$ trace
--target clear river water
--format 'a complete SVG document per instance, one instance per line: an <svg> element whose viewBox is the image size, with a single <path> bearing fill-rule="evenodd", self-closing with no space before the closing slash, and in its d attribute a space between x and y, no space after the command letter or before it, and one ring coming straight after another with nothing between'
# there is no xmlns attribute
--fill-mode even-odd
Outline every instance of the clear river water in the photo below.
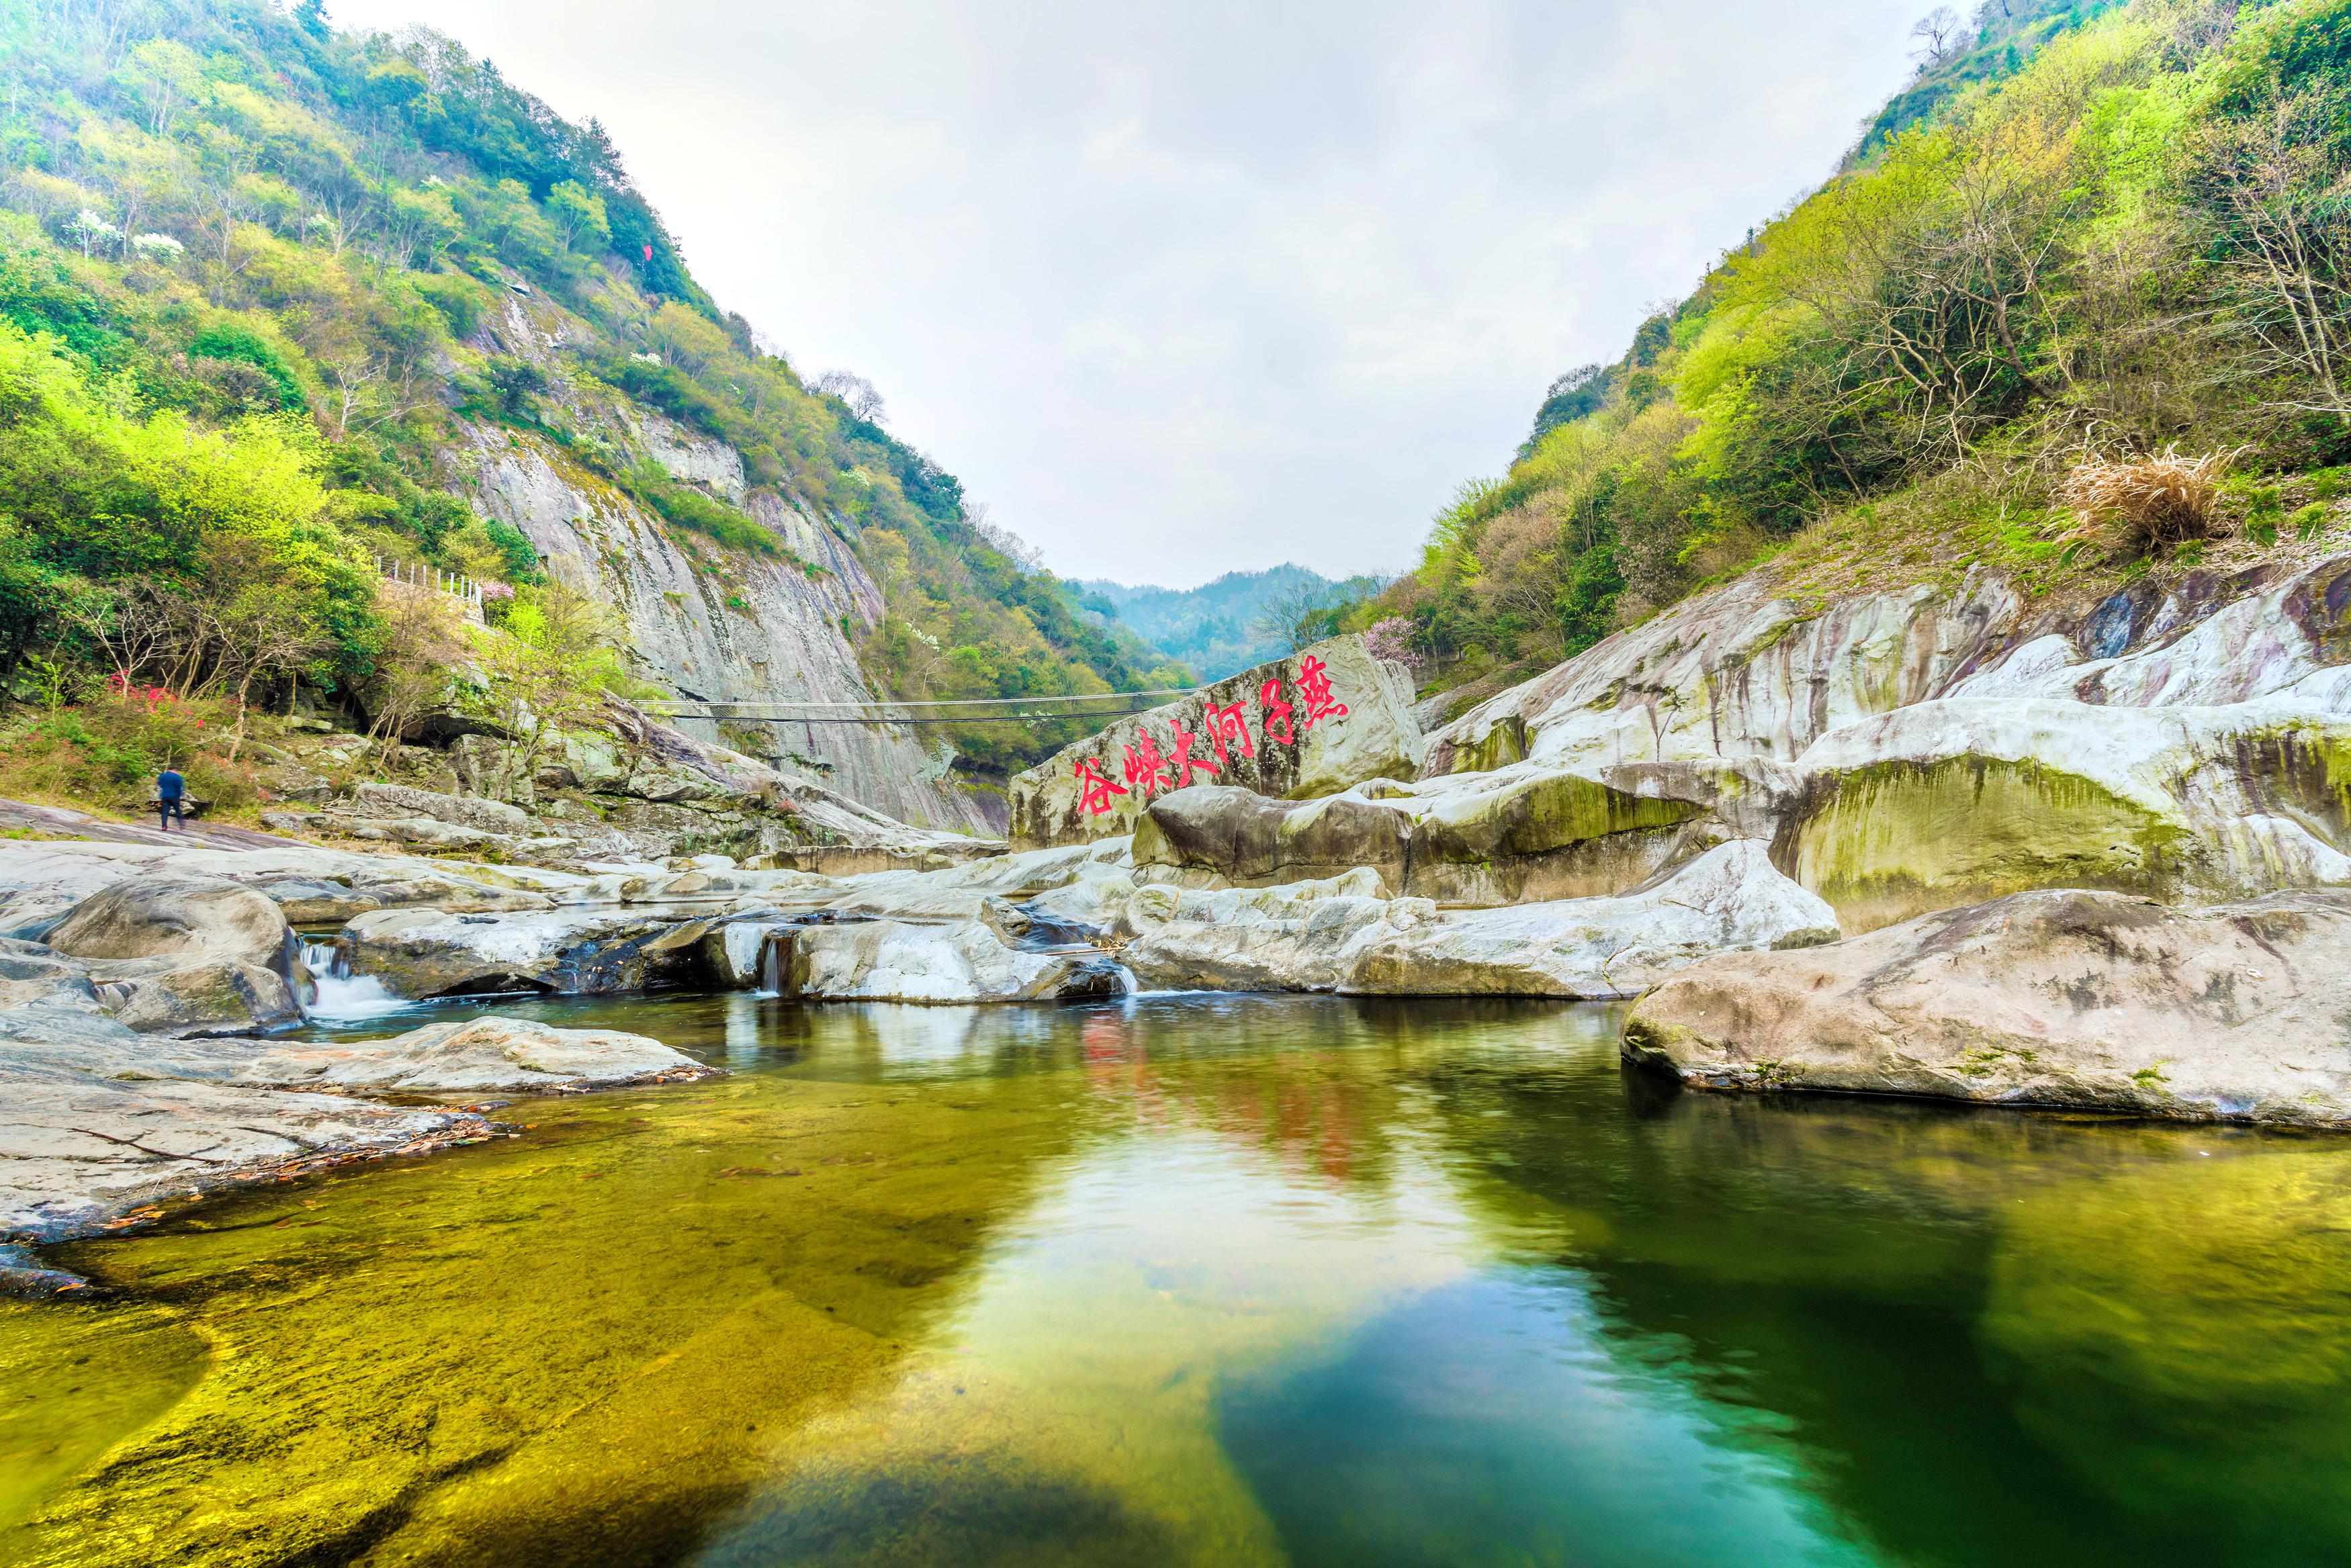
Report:
<svg viewBox="0 0 2351 1568"><path fill-rule="evenodd" d="M1983 1565L2338 1564L2351 1560L2351 1141L1894 1103L1684 1095L1619 1069L1612 1011L1595 1007L1190 995L1054 1008L809 1007L744 995L511 1004L501 1010L641 1029L733 1071L700 1084L510 1104L517 1137L246 1190L54 1255L110 1291L80 1304L0 1304L0 1563L54 1564L1163 1564Z"/></svg>

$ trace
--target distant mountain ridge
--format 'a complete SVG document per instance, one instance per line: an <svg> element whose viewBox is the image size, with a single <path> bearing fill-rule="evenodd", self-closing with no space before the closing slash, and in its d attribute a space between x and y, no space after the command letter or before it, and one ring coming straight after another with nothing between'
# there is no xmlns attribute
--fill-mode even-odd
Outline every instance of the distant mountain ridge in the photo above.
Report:
<svg viewBox="0 0 2351 1568"><path fill-rule="evenodd" d="M1127 627L1157 649L1191 666L1204 680L1218 680L1290 651L1283 637L1259 629L1259 623L1269 606L1307 607L1316 597L1333 604L1366 597L1383 587L1384 580L1368 576L1335 580L1291 562L1259 572L1230 572L1194 589L1123 585L1109 579L1084 579L1069 585L1080 607Z"/></svg>

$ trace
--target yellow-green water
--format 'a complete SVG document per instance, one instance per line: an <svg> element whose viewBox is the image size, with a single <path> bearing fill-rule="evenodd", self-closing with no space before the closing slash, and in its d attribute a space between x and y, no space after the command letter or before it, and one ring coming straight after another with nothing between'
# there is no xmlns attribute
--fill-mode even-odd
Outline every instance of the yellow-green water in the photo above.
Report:
<svg viewBox="0 0 2351 1568"><path fill-rule="evenodd" d="M88 1304L0 1307L0 1562L52 1564L1474 1563L1500 1565L2337 1563L2351 1560L2351 1143L1889 1104L1679 1096L1618 1069L1611 1014L1591 1008L1202 996L1054 1009L821 1008L734 997L540 1004L514 1010L642 1028L736 1071L698 1085L513 1104L520 1138L261 1189L193 1209L143 1233L58 1251L114 1293Z"/></svg>

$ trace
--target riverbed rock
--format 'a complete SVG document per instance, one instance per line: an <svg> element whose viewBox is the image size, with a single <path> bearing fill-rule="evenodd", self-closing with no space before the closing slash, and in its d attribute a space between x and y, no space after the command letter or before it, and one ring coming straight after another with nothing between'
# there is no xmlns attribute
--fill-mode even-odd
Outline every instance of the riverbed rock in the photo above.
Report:
<svg viewBox="0 0 2351 1568"><path fill-rule="evenodd" d="M841 920L887 920L923 924L958 925L977 921L1008 944L1029 933L1032 919L1001 895L966 888L932 886L925 880L906 884L856 888L820 906Z"/></svg>
<svg viewBox="0 0 2351 1568"><path fill-rule="evenodd" d="M591 880L584 876L517 867L496 867L430 861L398 854L368 854L266 841L232 845L184 842L175 833L168 844L99 840L0 840L0 935L46 940L63 918L84 900L118 884L153 876L189 876L239 883L272 898L290 919L305 924L332 922L374 908L433 908L453 912L546 909L559 897L576 897Z"/></svg>
<svg viewBox="0 0 2351 1568"><path fill-rule="evenodd" d="M1372 656L1360 635L1351 633L1220 681L1182 700L1121 720L1015 778L1009 787L1011 837L1017 846L1035 847L1127 835L1154 797L1209 783L1239 786L1275 798L1304 799L1331 794L1368 778L1415 776L1420 766L1422 744L1408 673ZM1328 705L1319 719L1301 681L1310 676L1328 683ZM1113 786L1100 795L1102 812L1089 810L1083 768ZM1131 759L1148 771L1151 758L1166 759L1168 767L1146 779L1127 777ZM1212 709L1230 714L1230 725L1219 729L1208 717Z"/></svg>
<svg viewBox="0 0 2351 1568"><path fill-rule="evenodd" d="M568 1091L658 1082L682 1082L719 1072L649 1036L617 1030L555 1028L541 1023L494 1014L433 1023L387 1039L361 1042L283 1044L247 1057L233 1080L242 1085L342 1092L458 1094Z"/></svg>
<svg viewBox="0 0 2351 1568"><path fill-rule="evenodd" d="M0 1016L0 1237L47 1242L90 1233L152 1201L268 1177L349 1156L423 1150L489 1132L480 1116L458 1111L375 1106L336 1096L283 1093L162 1076L153 1067L157 1051L193 1051L201 1047L155 1041L96 1014L28 1006Z"/></svg>
<svg viewBox="0 0 2351 1568"><path fill-rule="evenodd" d="M1363 994L1476 995L1493 994L1599 999L1635 996L1674 971L1718 953L1752 949L1788 949L1834 941L1840 934L1833 909L1775 869L1763 844L1734 839L1623 895L1454 911L1368 940L1356 950L1342 991Z"/></svg>
<svg viewBox="0 0 2351 1568"><path fill-rule="evenodd" d="M216 957L235 960L285 975L290 972L291 931L278 906L260 892L225 878L168 873L134 877L116 884L85 899L47 934L47 944L65 955L88 959L117 959Z"/></svg>
<svg viewBox="0 0 2351 1568"><path fill-rule="evenodd" d="M2173 1116L2351 1127L2351 893L2294 890L2214 907L2172 909L2127 894L2099 890L2033 891L1932 915L1814 950L1713 958L1670 977L1635 1008L1624 1034L1626 1057L1705 1088L1893 1094L1991 1103L2064 1106Z"/></svg>
<svg viewBox="0 0 2351 1568"><path fill-rule="evenodd" d="M69 958L43 944L0 938L0 1014L22 1008L59 1007L95 1012L101 1010L98 995L90 981L88 963Z"/></svg>
<svg viewBox="0 0 2351 1568"><path fill-rule="evenodd" d="M87 974L106 1013L134 1031L177 1035L246 1033L295 1027L304 1017L293 985L279 973L233 957L183 956L99 961L89 965Z"/></svg>
<svg viewBox="0 0 2351 1568"><path fill-rule="evenodd" d="M360 915L347 925L342 937L351 976L377 978L397 997L422 998L532 991L567 994L635 990L664 977L668 964L685 962L684 953L646 953L646 946L678 924L676 919L606 908L507 915L449 915L432 910L388 909Z"/></svg>
<svg viewBox="0 0 2351 1568"><path fill-rule="evenodd" d="M987 924L976 920L955 926L918 925L891 919L795 928L782 960L783 995L813 1000L861 1000L945 1004L1031 1001L1116 994L1122 984L1108 961L1081 955L1026 950L1008 946Z"/></svg>
<svg viewBox="0 0 2351 1568"><path fill-rule="evenodd" d="M1378 934L1408 929L1437 917L1435 904L1424 899L1390 900L1382 896L1379 875L1367 867L1341 877L1259 888L1183 889L1164 886L1140 886L1128 902L1123 922L1139 934L1120 957L1147 990L1333 991L1352 973L1355 955L1364 942Z"/></svg>

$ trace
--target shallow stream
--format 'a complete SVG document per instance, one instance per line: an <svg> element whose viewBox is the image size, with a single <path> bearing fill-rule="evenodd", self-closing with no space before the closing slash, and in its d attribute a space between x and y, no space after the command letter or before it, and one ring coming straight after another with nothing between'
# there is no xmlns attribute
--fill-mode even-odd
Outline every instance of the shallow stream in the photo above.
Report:
<svg viewBox="0 0 2351 1568"><path fill-rule="evenodd" d="M506 1004L501 1011L640 1029L735 1071L698 1085L511 1104L518 1138L252 1190L57 1256L114 1293L78 1305L0 1305L0 1562L49 1564L2330 1564L2351 1561L2351 1141L1852 1101L1769 1101L1676 1094L1619 1071L1611 1012L1598 1008L1204 995L1051 1008L813 1007L736 996Z"/></svg>

